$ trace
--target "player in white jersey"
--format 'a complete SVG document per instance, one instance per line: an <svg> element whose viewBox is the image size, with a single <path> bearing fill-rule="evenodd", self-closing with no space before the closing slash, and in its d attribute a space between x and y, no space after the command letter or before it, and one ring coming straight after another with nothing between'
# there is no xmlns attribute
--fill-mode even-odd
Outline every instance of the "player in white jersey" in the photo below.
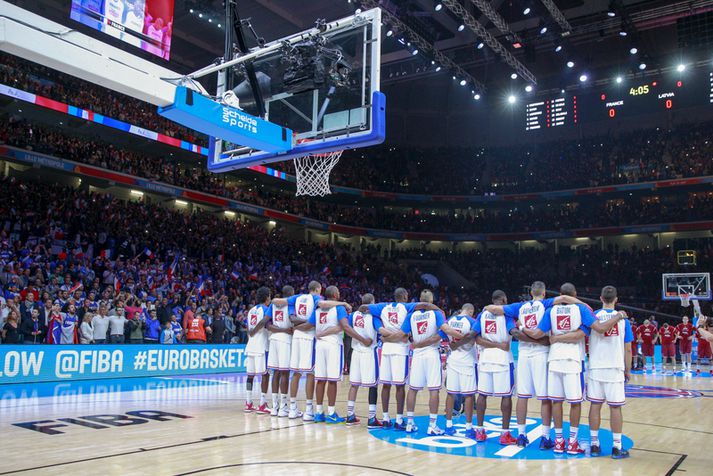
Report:
<svg viewBox="0 0 713 476"><path fill-rule="evenodd" d="M437 436L443 434L443 430L437 426L437 416L439 404L439 394L442 383L442 367L439 349L442 338L439 330L456 338L463 336L459 333L452 329L446 324L443 312L439 310L415 310L407 316L400 329L404 336L410 335L413 343L413 355L409 377L409 390L407 400L407 418L406 433L415 433L419 431L414 422L414 415L417 393L424 388L429 388L429 406L430 416L427 434ZM421 301L427 303L433 303L433 295L431 291L425 289L420 296ZM394 336L398 335L395 331Z"/></svg>
<svg viewBox="0 0 713 476"><path fill-rule="evenodd" d="M487 437L484 427L484 419L488 396L501 397L502 428L499 440L500 445L512 445L517 442L510 432L509 427L512 410L512 392L515 384L513 358L510 350L511 340L511 333L516 327L515 321L502 315L496 315L484 309L476 319L474 330L477 336L475 341L481 348L478 363L478 396L476 406L477 419L476 436L476 441L485 441ZM501 306L507 304L506 294L500 290L495 290L492 295L492 303Z"/></svg>
<svg viewBox="0 0 713 476"><path fill-rule="evenodd" d="M347 425L354 425L360 423L354 412L355 402L359 387L369 388L368 405L369 403L367 428L382 428L376 416L378 374L378 355L377 351L378 337L378 330L382 325L379 317L375 317L366 310L365 312L357 311L351 314L346 324L342 323L345 332L352 336L352 356L350 366L350 387L347 405ZM367 293L362 296L362 305L374 304L374 295Z"/></svg>
<svg viewBox="0 0 713 476"><path fill-rule="evenodd" d="M621 408L625 402L625 383L630 377L632 351L631 347L634 337L629 321L623 318L607 334L592 333L589 342L589 361L587 397L590 402L589 420L591 439L591 456L597 456L601 454L598 435L601 419L601 405L606 401L610 408L610 418L613 440L612 459L628 458L629 451L622 448L623 417ZM595 317L601 322L605 322L613 318L617 313L615 307L618 299L616 288L612 286L605 286L602 290L600 298L604 307L595 313Z"/></svg>
<svg viewBox="0 0 713 476"><path fill-rule="evenodd" d="M581 415L581 405L584 389L584 336L589 334L590 329L603 333L608 332L623 316L619 314L608 322L598 322L589 307L582 304L559 304L548 309L536 330L526 329L522 331L536 340L550 333L550 350L548 358L548 395L553 407L552 411L555 424L555 453L564 453L566 447L567 453L575 455L583 453L578 441L578 427ZM563 436L563 403L565 399L570 403L570 437L567 445ZM560 289L560 294L576 298L576 289L572 283L564 283Z"/></svg>
<svg viewBox="0 0 713 476"><path fill-rule="evenodd" d="M515 320L519 327L512 331L511 335L519 341L519 353L517 365L517 385L518 399L516 409L518 428L517 446L524 447L529 445L526 427L528 400L534 396L541 401L541 431L540 450L547 450L553 448L554 444L550 434L550 427L552 416L552 406L547 394L547 381L549 345L549 340L546 336L536 340L529 337L521 329L536 329L548 308L555 304L567 303L571 304L580 303L577 299L567 296L559 296L553 299L545 299L546 287L542 281L534 281L530 288L532 301L520 302L501 306L489 305L485 309L494 314L503 314L507 317Z"/></svg>
<svg viewBox="0 0 713 476"><path fill-rule="evenodd" d="M139 33L143 32L144 25L145 7L144 2L138 0L134 0L134 2L127 2L127 10L125 14L124 26Z"/></svg>
<svg viewBox="0 0 713 476"><path fill-rule="evenodd" d="M314 373L316 384L316 411L313 418L315 423L324 422L334 424L346 421L335 410L337 389L337 382L341 381L343 365L343 332L341 321L348 318L347 310L342 304L327 309L317 308L307 323L314 326L316 335ZM331 301L339 300L339 289L335 286L330 286L325 289L325 297ZM323 409L323 401L326 387L328 402L328 410L325 416Z"/></svg>
<svg viewBox="0 0 713 476"><path fill-rule="evenodd" d="M269 380L267 372L268 343L269 333L265 327L270 319L270 290L266 287L262 287L257 290L256 299L258 304L251 308L247 316L247 325L249 338L245 350L246 355L247 379L246 387L247 393L245 408L246 413L254 411L259 414L269 414L271 410L267 408L266 398ZM256 375L261 376L261 393L259 406L256 410L252 402L252 392L253 382Z"/></svg>
<svg viewBox="0 0 713 476"><path fill-rule="evenodd" d="M289 413L287 401L288 395L291 350L293 327L291 318L294 314L294 307L288 304L280 305L273 303L271 307L270 320L266 328L270 331L268 360L267 367L273 372L272 385L272 396L273 404L271 416L287 417ZM282 298L288 299L295 294L292 286L287 285L282 288ZM278 394L280 400L278 404Z"/></svg>
<svg viewBox="0 0 713 476"><path fill-rule="evenodd" d="M426 303L408 303L408 292L403 288L397 288L394 293L395 302L374 304L368 306L369 311L373 316L381 318L382 326L379 331L383 342L379 367L379 381L382 385L382 427L388 429L405 430L405 425L403 421L403 413L405 401L405 386L408 378L409 364L409 343L401 331L401 327L408 314L418 309L429 310L439 310L436 306ZM392 425L388 412L392 385L396 386L396 392L397 411L395 423Z"/></svg>
<svg viewBox="0 0 713 476"><path fill-rule="evenodd" d="M462 306L460 312L448 319L447 325L461 333L462 337L456 339L449 336L451 352L447 359L446 378L447 397L446 402L446 424L445 435L450 436L455 435L456 432L452 422L455 395L460 395L464 397L464 404L466 419L466 426L465 437L475 439L475 432L472 426L472 421L474 405L474 396L477 392L477 369L476 350L474 345L475 333L474 305L467 303Z"/></svg>

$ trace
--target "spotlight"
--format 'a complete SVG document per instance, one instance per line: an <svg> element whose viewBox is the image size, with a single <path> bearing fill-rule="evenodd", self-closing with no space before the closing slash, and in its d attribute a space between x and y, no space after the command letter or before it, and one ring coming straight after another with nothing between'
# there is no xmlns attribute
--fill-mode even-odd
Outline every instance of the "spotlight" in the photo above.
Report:
<svg viewBox="0 0 713 476"><path fill-rule="evenodd" d="M460 24L457 29L460 33L461 32L465 29L465 25L464 24Z"/></svg>
<svg viewBox="0 0 713 476"><path fill-rule="evenodd" d="M527 15L531 12L531 8L530 7L526 7L523 11L523 15Z"/></svg>
<svg viewBox="0 0 713 476"><path fill-rule="evenodd" d="M419 51L418 49L414 49L412 52L413 57L414 56L418 55Z"/></svg>
<svg viewBox="0 0 713 476"><path fill-rule="evenodd" d="M434 7L434 10L437 11L437 12L442 10L443 6L441 2L437 2Z"/></svg>
<svg viewBox="0 0 713 476"><path fill-rule="evenodd" d="M218 24L218 27L221 28L222 28L222 24Z"/></svg>
<svg viewBox="0 0 713 476"><path fill-rule="evenodd" d="M638 53L638 49L636 47L632 47L630 50L630 54L634 55Z"/></svg>
<svg viewBox="0 0 713 476"><path fill-rule="evenodd" d="M480 94L475 94L474 97L475 100L480 100L481 96Z"/></svg>
<svg viewBox="0 0 713 476"><path fill-rule="evenodd" d="M192 9L188 10L191 12L189 13L194 13L194 10Z"/></svg>
<svg viewBox="0 0 713 476"><path fill-rule="evenodd" d="M452 78L454 80L456 80L457 79L455 75L453 75Z"/></svg>
<svg viewBox="0 0 713 476"><path fill-rule="evenodd" d="M386 33L386 36L389 37L393 36L393 30L389 29Z"/></svg>
<svg viewBox="0 0 713 476"><path fill-rule="evenodd" d="M580 82L586 82L588 78L589 77L585 74L581 74L579 78Z"/></svg>
<svg viewBox="0 0 713 476"><path fill-rule="evenodd" d="M462 86L464 86L468 83L467 82L464 78L463 80L461 80L459 84Z"/></svg>
<svg viewBox="0 0 713 476"><path fill-rule="evenodd" d="M620 36L622 37L626 37L628 34L625 30L621 30L619 33Z"/></svg>
<svg viewBox="0 0 713 476"><path fill-rule="evenodd" d="M212 23L212 19L210 18L208 19L209 23Z"/></svg>
<svg viewBox="0 0 713 476"><path fill-rule="evenodd" d="M436 67L435 71L438 72L441 70L441 66L440 65Z"/></svg>
<svg viewBox="0 0 713 476"><path fill-rule="evenodd" d="M199 13L199 18L202 18L203 16L203 14L201 13Z"/></svg>
<svg viewBox="0 0 713 476"><path fill-rule="evenodd" d="M435 61L433 59L431 62L431 65L435 65Z"/></svg>
<svg viewBox="0 0 713 476"><path fill-rule="evenodd" d="M543 26L540 30L540 35L544 35L548 30L549 29L545 26Z"/></svg>
<svg viewBox="0 0 713 476"><path fill-rule="evenodd" d="M510 104L514 104L516 101L516 97L513 95L509 95L508 97L508 101Z"/></svg>
<svg viewBox="0 0 713 476"><path fill-rule="evenodd" d="M616 82L617 84L621 84L623 80L624 79L620 76L617 76L616 78Z"/></svg>
<svg viewBox="0 0 713 476"><path fill-rule="evenodd" d="M615 17L616 15L617 14L613 11L608 11L607 14L609 17Z"/></svg>
<svg viewBox="0 0 713 476"><path fill-rule="evenodd" d="M557 45L555 49L555 52L559 52L563 49L562 45Z"/></svg>
<svg viewBox="0 0 713 476"><path fill-rule="evenodd" d="M643 71L644 70L645 70L647 66L646 64L642 62L639 66L639 69Z"/></svg>
<svg viewBox="0 0 713 476"><path fill-rule="evenodd" d="M478 48L476 49L483 49L484 45L484 44L485 43L481 42L479 43L478 43L476 47Z"/></svg>
<svg viewBox="0 0 713 476"><path fill-rule="evenodd" d="M687 67L683 64L679 64L677 67L677 71L679 72L683 72L686 68Z"/></svg>
<svg viewBox="0 0 713 476"><path fill-rule="evenodd" d="M574 62L570 60L566 64L568 68L573 68L575 64Z"/></svg>
<svg viewBox="0 0 713 476"><path fill-rule="evenodd" d="M518 78L516 77L518 77L516 73L513 73L509 76L514 80Z"/></svg>
<svg viewBox="0 0 713 476"><path fill-rule="evenodd" d="M525 88L526 92L528 92L528 93L533 91L533 89L532 85L527 85Z"/></svg>
<svg viewBox="0 0 713 476"><path fill-rule="evenodd" d="M565 94L565 89L561 89L561 94Z"/></svg>

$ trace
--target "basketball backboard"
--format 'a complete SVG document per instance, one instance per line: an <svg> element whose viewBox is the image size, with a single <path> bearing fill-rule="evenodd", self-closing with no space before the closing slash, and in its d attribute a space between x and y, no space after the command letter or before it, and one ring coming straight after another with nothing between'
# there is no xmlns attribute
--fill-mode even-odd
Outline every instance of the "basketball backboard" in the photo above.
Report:
<svg viewBox="0 0 713 476"><path fill-rule="evenodd" d="M687 295L689 300L711 300L710 273L664 273L662 276L662 300L679 300L682 295Z"/></svg>
<svg viewBox="0 0 713 476"><path fill-rule="evenodd" d="M385 131L385 96L380 92L381 22L381 10L376 8L268 43L263 47L250 52L251 59L265 106L265 119L292 132L292 147L287 151L273 152L237 145L218 138L211 138L208 169L214 172L221 172L295 158L311 153L322 153L383 143ZM260 116L252 89L241 73L240 65L237 70L234 91L240 101L240 109L253 116ZM219 95L224 92L221 81L219 77Z"/></svg>

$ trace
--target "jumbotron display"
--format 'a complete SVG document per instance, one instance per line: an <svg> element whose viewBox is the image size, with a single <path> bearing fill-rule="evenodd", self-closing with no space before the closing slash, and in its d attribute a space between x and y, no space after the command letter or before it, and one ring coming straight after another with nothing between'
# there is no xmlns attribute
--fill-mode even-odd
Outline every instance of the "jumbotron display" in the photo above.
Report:
<svg viewBox="0 0 713 476"><path fill-rule="evenodd" d="M568 93L525 103L525 131L543 131L559 127L606 120L615 120L666 111L713 104L713 72L701 69L696 71L667 74L651 77L622 81L599 91L593 89L588 92L575 95Z"/></svg>

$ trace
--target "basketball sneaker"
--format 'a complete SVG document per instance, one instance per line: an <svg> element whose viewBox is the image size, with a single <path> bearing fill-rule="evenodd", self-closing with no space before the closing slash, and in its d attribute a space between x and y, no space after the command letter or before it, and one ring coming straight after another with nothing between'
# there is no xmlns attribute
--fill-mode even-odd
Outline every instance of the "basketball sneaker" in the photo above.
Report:
<svg viewBox="0 0 713 476"><path fill-rule="evenodd" d="M427 430L427 434L431 436L440 436L444 434L444 430L437 426L429 426Z"/></svg>
<svg viewBox="0 0 713 476"><path fill-rule="evenodd" d="M314 422L315 420L315 416L314 414L309 412L305 412L302 416L303 421L306 422Z"/></svg>
<svg viewBox="0 0 713 476"><path fill-rule="evenodd" d="M477 430L476 431L476 438L475 436L476 441L483 442L487 440L487 435L484 429L479 429Z"/></svg>
<svg viewBox="0 0 713 476"><path fill-rule="evenodd" d="M289 415L289 410L287 405L285 404L281 406L278 412L278 417L288 417Z"/></svg>
<svg viewBox="0 0 713 476"><path fill-rule="evenodd" d="M523 448L529 445L530 442L525 434L519 434L517 438L517 446Z"/></svg>
<svg viewBox="0 0 713 476"><path fill-rule="evenodd" d="M324 421L328 424L337 424L345 422L345 418L341 417L335 412L334 413L326 416Z"/></svg>
<svg viewBox="0 0 713 476"><path fill-rule="evenodd" d="M252 402L248 403L246 402L244 409L244 412L247 413L251 413L255 411L255 408Z"/></svg>
<svg viewBox="0 0 713 476"><path fill-rule="evenodd" d="M297 419L303 417L303 413L301 411L294 409L296 410L290 410L288 416L289 419Z"/></svg>
<svg viewBox="0 0 713 476"><path fill-rule="evenodd" d="M554 453L561 454L565 452L566 443L564 439L565 438L556 438L555 440L554 449Z"/></svg>
<svg viewBox="0 0 713 476"><path fill-rule="evenodd" d="M277 417L279 412L277 406L273 406L273 407L270 411L270 415L273 417Z"/></svg>
<svg viewBox="0 0 713 476"><path fill-rule="evenodd" d="M577 455L585 453L585 450L581 448L578 441L573 442L575 443L569 442L567 448L567 453L571 455Z"/></svg>
<svg viewBox="0 0 713 476"><path fill-rule="evenodd" d="M359 418L354 414L347 416L346 421L346 425L349 426L355 426L360 424L361 422Z"/></svg>
<svg viewBox="0 0 713 476"><path fill-rule="evenodd" d="M376 417L373 417L368 419L367 426L368 429L379 429L383 428L382 422L377 419Z"/></svg>
<svg viewBox="0 0 713 476"><path fill-rule="evenodd" d="M469 429L465 430L464 437L470 439L476 439L476 434L475 430L471 428L472 429Z"/></svg>
<svg viewBox="0 0 713 476"><path fill-rule="evenodd" d="M555 443L550 438L542 437L540 442L539 449L542 450L548 450L552 449L555 445Z"/></svg>
<svg viewBox="0 0 713 476"><path fill-rule="evenodd" d="M612 451L612 456L611 454L612 459L624 459L629 457L630 455L628 451L628 450L621 449L617 448L613 448Z"/></svg>
<svg viewBox="0 0 713 476"><path fill-rule="evenodd" d="M323 413L316 413L315 415L314 413L313 419L314 423L322 423L326 421L325 416Z"/></svg>
<svg viewBox="0 0 713 476"><path fill-rule="evenodd" d="M405 430L406 433L417 433L418 431L417 425L413 424L410 423L406 425Z"/></svg>
<svg viewBox="0 0 713 476"><path fill-rule="evenodd" d="M511 431L507 431L504 433L500 435L499 441L500 445L506 446L509 445L514 445L518 443L518 440L514 438L510 432Z"/></svg>
<svg viewBox="0 0 713 476"><path fill-rule="evenodd" d="M455 427L446 427L446 429L444 431L444 435L448 436L452 436L456 434L456 430Z"/></svg>
<svg viewBox="0 0 713 476"><path fill-rule="evenodd" d="M389 421L388 419L380 422L383 429L391 429L393 428L393 424L390 419Z"/></svg>
<svg viewBox="0 0 713 476"><path fill-rule="evenodd" d="M406 430L406 426L405 422L402 421L402 423L394 422L393 427L394 430L399 431L404 431Z"/></svg>
<svg viewBox="0 0 713 476"><path fill-rule="evenodd" d="M268 407L266 403L263 403L257 408L256 413L260 415L266 415L271 413L271 411Z"/></svg>
<svg viewBox="0 0 713 476"><path fill-rule="evenodd" d="M590 451L591 456L593 457L597 457L601 455L601 449L599 445L592 445Z"/></svg>

